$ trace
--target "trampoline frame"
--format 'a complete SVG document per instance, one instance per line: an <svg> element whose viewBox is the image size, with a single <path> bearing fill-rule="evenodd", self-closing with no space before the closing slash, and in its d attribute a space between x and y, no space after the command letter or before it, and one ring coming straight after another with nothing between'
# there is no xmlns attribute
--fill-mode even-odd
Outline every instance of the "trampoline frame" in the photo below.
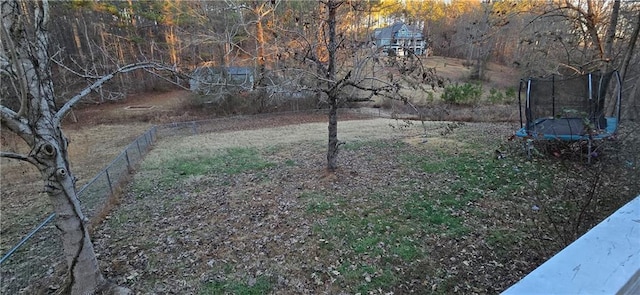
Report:
<svg viewBox="0 0 640 295"><path fill-rule="evenodd" d="M604 117L606 124L605 128L598 128L599 123L594 121L598 118L591 115L604 110L592 110L588 117L568 116L556 116L555 76L551 76L552 94L551 100L553 116L549 117L533 118L531 107L531 83L536 79L530 78L521 80L518 96L520 121L520 129L516 131L515 135L524 139L524 147L527 154L528 158L532 158L533 144L534 140L544 140L549 141L556 140L568 142L582 141L586 141L588 145L588 152L587 156L589 164L591 162L593 147L593 141L606 139L614 135L617 130L620 119L621 93L622 85L619 73L616 69L615 71L611 72L612 77L618 84L614 94L616 101L613 117ZM589 102L593 101L593 84L592 73L588 73L589 88ZM522 92L526 84L526 92L524 113L523 117ZM600 88L604 85L597 85L600 94ZM603 104L606 105L606 99Z"/></svg>

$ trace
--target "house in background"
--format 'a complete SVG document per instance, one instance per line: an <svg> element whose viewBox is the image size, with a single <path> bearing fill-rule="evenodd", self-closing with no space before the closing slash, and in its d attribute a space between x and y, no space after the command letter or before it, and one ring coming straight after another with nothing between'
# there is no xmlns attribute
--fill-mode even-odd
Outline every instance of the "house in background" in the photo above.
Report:
<svg viewBox="0 0 640 295"><path fill-rule="evenodd" d="M416 55L421 55L425 54L425 49L426 45L421 30L412 26L409 26L402 22L397 22L392 25L387 27L374 30L373 37L375 45L379 48L383 48L383 51L390 55L405 56L410 55L411 50Z"/></svg>

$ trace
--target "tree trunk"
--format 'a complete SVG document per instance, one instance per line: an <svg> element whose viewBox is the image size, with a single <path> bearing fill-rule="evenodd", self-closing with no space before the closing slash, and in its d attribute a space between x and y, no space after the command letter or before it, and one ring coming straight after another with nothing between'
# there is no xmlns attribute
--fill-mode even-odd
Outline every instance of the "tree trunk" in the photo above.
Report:
<svg viewBox="0 0 640 295"><path fill-rule="evenodd" d="M168 47L170 61L172 65L177 66L180 60L178 55L180 39L179 38L175 31L176 29L176 22L174 18L174 12L172 11L172 7L179 7L180 4L179 1L175 1L175 3L171 3L171 1L165 1L162 13L164 14L164 25L166 26L165 35L165 41Z"/></svg>
<svg viewBox="0 0 640 295"><path fill-rule="evenodd" d="M612 4L611 16L610 17L610 22L605 35L604 45L603 48L604 54L603 58L610 63L612 57L613 45L615 37L618 21L621 2L620 0L615 0Z"/></svg>
<svg viewBox="0 0 640 295"><path fill-rule="evenodd" d="M262 22L263 20L262 12L256 8L255 12L258 16L256 23L257 58L257 75L256 80L254 84L254 88L258 89L258 98L257 96L259 107L258 112L264 112L266 107L266 96L267 96L265 88L265 74L266 70L265 59L265 54L264 50L265 44L264 30Z"/></svg>
<svg viewBox="0 0 640 295"><path fill-rule="evenodd" d="M327 160L327 167L329 171L334 171L337 167L337 157L339 148L337 134L337 119L338 97L333 85L329 85L329 91L327 91L330 109L329 112L328 139ZM329 59L328 62L327 77L330 82L328 83L336 84L336 68L335 70L337 45L336 40L336 12L339 6L340 5L333 0L329 0L326 4L328 9L328 16L327 20L329 41L327 45Z"/></svg>
<svg viewBox="0 0 640 295"><path fill-rule="evenodd" d="M633 58L635 51L636 44L640 33L640 11L639 11L636 18L636 25L632 34L629 40L629 43L621 66L620 72L622 80L626 80L629 66L632 58Z"/></svg>
<svg viewBox="0 0 640 295"><path fill-rule="evenodd" d="M178 38L175 32L175 26L171 25L170 24L165 33L165 40L169 49L169 53L170 59L172 65L177 66L179 62L178 51Z"/></svg>
<svg viewBox="0 0 640 295"><path fill-rule="evenodd" d="M615 1L612 6L611 18L605 39L605 58L607 61L606 66L603 70L605 73L610 71L614 67L612 60L611 62L613 47L613 41L615 38L615 34L618 21L620 6L620 1ZM638 36L638 31L640 28L640 12L638 15L638 22L631 37L622 62L620 68L620 74L623 85L626 77L627 69L634 52L635 43ZM614 116L616 108L616 101L614 96L614 99L609 99L605 106L604 112L606 116ZM620 86L616 86L614 93L618 92Z"/></svg>
<svg viewBox="0 0 640 295"><path fill-rule="evenodd" d="M635 27L629 42L621 68L620 72L623 82L627 82L628 70L629 66L634 55L636 44L639 36L640 30L640 12L638 12L636 20L636 27ZM624 103L629 105L630 107L625 108L625 111L622 117L630 119L637 119L638 117L637 109L638 105L640 90L639 92L640 84L640 78L638 78L635 83L634 87L629 96L628 94L629 101Z"/></svg>
<svg viewBox="0 0 640 295"><path fill-rule="evenodd" d="M64 254L68 266L67 291L71 294L92 294L105 285L106 281L99 270L98 264L86 225L87 219L81 211L75 188L74 178L68 166L68 156L66 148L66 141L60 129L55 127L55 133L51 133L50 125L38 123L37 126L41 126L35 130L37 140L29 156L37 165L42 177L45 181L45 189L54 205L56 215L55 224L62 238Z"/></svg>
<svg viewBox="0 0 640 295"><path fill-rule="evenodd" d="M625 103L624 113L620 116L626 120L635 121L639 121L640 105L639 101L640 93L640 76L638 76L633 87L627 97L629 97L629 101Z"/></svg>
<svg viewBox="0 0 640 295"><path fill-rule="evenodd" d="M86 60L86 58L83 51L82 46L81 40L78 28L78 23L79 21L77 17L76 19L71 21L71 25L72 27L74 44L76 48L78 55L79 55L83 65L85 64Z"/></svg>
<svg viewBox="0 0 640 295"><path fill-rule="evenodd" d="M329 113L328 136L327 163L327 169L330 171L335 171L337 168L337 157L339 148L337 134L337 120L338 122L337 113L338 106L337 103L337 98L333 97L329 97Z"/></svg>
<svg viewBox="0 0 640 295"><path fill-rule="evenodd" d="M88 232L86 224L87 220L81 211L75 188L75 179L69 168L69 161L67 149L67 141L60 128L60 122L65 112L59 113L55 104L55 94L51 76L50 59L48 52L49 40L47 25L49 18L49 7L47 2L20 2L11 0L0 2L0 9L2 16L2 44L0 52L0 62L1 70L11 73L19 82L14 90L20 99L20 110L16 112L0 104L0 118L3 126L21 137L31 147L29 155L17 157L33 164L38 168L44 181L45 189L55 209L56 217L56 227L60 232L68 273L66 293L75 294L93 294L104 289L108 284L99 269L97 259ZM116 292L125 292L125 290L116 288Z"/></svg>

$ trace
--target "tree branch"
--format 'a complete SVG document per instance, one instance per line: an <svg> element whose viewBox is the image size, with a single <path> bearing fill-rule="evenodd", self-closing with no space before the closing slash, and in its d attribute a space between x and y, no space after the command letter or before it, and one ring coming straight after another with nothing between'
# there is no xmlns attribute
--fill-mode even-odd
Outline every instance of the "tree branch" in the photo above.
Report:
<svg viewBox="0 0 640 295"><path fill-rule="evenodd" d="M166 81L167 82L177 86L185 90L190 90L190 88L184 86L161 75L148 69L145 69L146 72L157 77ZM178 75L183 77L181 78L192 78L192 77L185 75Z"/></svg>
<svg viewBox="0 0 640 295"><path fill-rule="evenodd" d="M4 152L0 151L0 157L8 158L13 159L24 161L34 164L35 164L33 160L30 158L24 155L16 153L10 152Z"/></svg>
<svg viewBox="0 0 640 295"><path fill-rule="evenodd" d="M29 144L33 142L33 135L28 123L27 119L19 115L14 111L0 104L0 121L4 127L15 133L25 140Z"/></svg>
<svg viewBox="0 0 640 295"><path fill-rule="evenodd" d="M6 40L6 44L8 48L4 49L8 51L7 62L8 67L10 68L12 63L14 65L13 70L15 73L15 80L17 80L20 88L15 90L19 98L20 106L18 113L18 115L22 115L27 107L27 97L28 89L23 62L18 57L17 49L13 41L13 35L12 37L7 28L13 25L12 19L7 18L9 21L8 25L3 24L0 30L0 36ZM15 10L18 10L17 4L13 4L17 6L10 7ZM16 88L15 84L11 83L15 86L13 87ZM3 56L3 63L5 62ZM3 16L3 22L5 21Z"/></svg>
<svg viewBox="0 0 640 295"><path fill-rule="evenodd" d="M60 108L54 117L54 123L59 124L66 113L70 111L74 105L78 103L82 99L94 90L98 88L108 81L112 79L117 74L121 74L129 72L140 69L145 69L152 68L160 70L167 70L172 72L176 72L174 68L155 63L149 62L141 62L124 66L118 69L114 72L107 75L103 76L88 87L82 90L80 93L73 97Z"/></svg>
<svg viewBox="0 0 640 295"><path fill-rule="evenodd" d="M79 77L86 79L97 79L101 78L100 76L88 75L80 73L70 68L65 65L60 61L56 59L55 60L55 55L56 55L60 52L57 52L56 54L49 59L54 62L57 65L66 70Z"/></svg>

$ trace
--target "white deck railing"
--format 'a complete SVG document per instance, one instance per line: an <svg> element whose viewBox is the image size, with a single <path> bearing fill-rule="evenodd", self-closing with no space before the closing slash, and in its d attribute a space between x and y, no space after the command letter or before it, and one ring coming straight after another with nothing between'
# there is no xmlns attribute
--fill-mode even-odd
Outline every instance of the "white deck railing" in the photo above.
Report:
<svg viewBox="0 0 640 295"><path fill-rule="evenodd" d="M639 195L571 244L540 266L521 280L502 293L504 295L545 294L640 294L640 195Z"/></svg>

